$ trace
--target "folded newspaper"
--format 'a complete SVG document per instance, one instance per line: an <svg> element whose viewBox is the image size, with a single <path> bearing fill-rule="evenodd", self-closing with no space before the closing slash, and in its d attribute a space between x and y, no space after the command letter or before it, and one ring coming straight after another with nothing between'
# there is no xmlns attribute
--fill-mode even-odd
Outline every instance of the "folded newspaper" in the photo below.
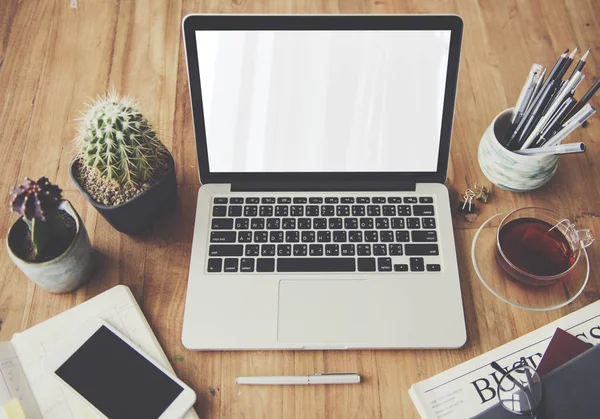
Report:
<svg viewBox="0 0 600 419"><path fill-rule="evenodd" d="M595 345L600 343L600 300L519 338L466 362L430 378L413 385L409 390L409 394L422 418L431 419L463 419L471 417L485 410L497 402L496 391L501 375L489 365L492 361L496 361L503 367L508 369L522 357L526 358L528 363L535 368L542 357L555 331L558 327L585 341Z"/></svg>

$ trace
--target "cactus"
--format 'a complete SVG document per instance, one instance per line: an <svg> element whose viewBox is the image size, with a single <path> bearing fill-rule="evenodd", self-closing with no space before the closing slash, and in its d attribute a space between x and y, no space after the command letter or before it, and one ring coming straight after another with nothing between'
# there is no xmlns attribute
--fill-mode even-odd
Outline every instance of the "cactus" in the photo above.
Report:
<svg viewBox="0 0 600 419"><path fill-rule="evenodd" d="M103 96L99 96L87 109L80 120L78 131L77 141L80 149L79 154L80 160L91 169L95 170L99 177L109 185L115 182L121 185L128 185L134 187L138 187L149 181L156 170L166 165L168 152L164 145L158 139L154 130L147 120L137 108L137 102L130 98L118 95L114 89Z"/></svg>
<svg viewBox="0 0 600 419"><path fill-rule="evenodd" d="M58 209L62 199L61 194L62 190L57 185L52 185L46 177L41 177L36 183L28 178L25 179L23 184L12 188L10 192L10 200L11 210L21 215L24 221L30 229L32 243L36 255L44 255L44 251L49 247L51 242L69 234L69 229L64 220L60 215Z"/></svg>

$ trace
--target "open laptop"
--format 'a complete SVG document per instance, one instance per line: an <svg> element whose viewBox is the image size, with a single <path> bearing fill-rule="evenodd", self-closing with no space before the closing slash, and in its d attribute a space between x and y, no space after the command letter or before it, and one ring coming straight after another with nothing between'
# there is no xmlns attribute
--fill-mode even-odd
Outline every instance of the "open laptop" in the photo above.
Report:
<svg viewBox="0 0 600 419"><path fill-rule="evenodd" d="M446 179L463 23L458 16L330 16L188 15L182 21L201 183L198 199L183 327L183 343L187 348L201 350L254 349L449 348L462 346L467 341Z"/></svg>

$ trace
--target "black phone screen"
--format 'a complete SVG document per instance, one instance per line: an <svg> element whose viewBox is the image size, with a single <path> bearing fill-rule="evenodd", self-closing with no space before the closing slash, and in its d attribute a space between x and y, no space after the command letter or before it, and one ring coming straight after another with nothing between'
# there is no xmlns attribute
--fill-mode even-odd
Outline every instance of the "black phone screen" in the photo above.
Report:
<svg viewBox="0 0 600 419"><path fill-rule="evenodd" d="M101 326L72 356L55 371L58 376L106 416L111 419L147 419L158 418L181 393L184 389L106 327Z"/></svg>

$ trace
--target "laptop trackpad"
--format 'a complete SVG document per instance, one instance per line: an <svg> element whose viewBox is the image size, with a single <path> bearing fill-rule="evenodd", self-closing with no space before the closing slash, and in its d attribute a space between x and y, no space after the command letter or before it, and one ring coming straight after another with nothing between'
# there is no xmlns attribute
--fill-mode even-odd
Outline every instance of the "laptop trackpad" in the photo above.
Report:
<svg viewBox="0 0 600 419"><path fill-rule="evenodd" d="M369 284L367 280L281 280L279 284L278 341L310 343L331 342L360 342L366 340L368 335L369 315Z"/></svg>

